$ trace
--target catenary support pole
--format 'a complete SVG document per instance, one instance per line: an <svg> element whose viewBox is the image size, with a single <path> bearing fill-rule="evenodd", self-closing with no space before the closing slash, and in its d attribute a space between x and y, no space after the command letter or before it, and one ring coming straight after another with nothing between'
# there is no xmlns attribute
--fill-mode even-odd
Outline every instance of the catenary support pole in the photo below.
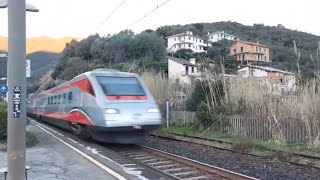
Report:
<svg viewBox="0 0 320 180"><path fill-rule="evenodd" d="M25 171L26 149L26 10L25 0L8 0L8 50L7 79L9 88L8 97L8 147L7 151L8 169L8 180L25 180Z"/></svg>

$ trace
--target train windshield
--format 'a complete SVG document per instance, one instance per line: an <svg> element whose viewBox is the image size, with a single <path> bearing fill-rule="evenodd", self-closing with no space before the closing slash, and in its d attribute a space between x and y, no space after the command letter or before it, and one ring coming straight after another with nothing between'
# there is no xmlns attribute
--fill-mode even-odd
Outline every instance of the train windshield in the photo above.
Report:
<svg viewBox="0 0 320 180"><path fill-rule="evenodd" d="M97 79L101 86L106 96L144 96L145 92L140 83L136 77L117 77L99 76L101 77L97 77Z"/></svg>

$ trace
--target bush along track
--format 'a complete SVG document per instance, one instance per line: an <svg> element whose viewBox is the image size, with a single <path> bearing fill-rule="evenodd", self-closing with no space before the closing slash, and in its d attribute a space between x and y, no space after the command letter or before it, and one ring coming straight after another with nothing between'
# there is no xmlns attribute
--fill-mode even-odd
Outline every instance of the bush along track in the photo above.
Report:
<svg viewBox="0 0 320 180"><path fill-rule="evenodd" d="M7 136L7 104L4 102L0 102L0 151L6 151L7 147L7 142L6 144ZM35 135L31 132L26 131L26 145L27 147L31 147L37 144L38 141ZM28 125L28 122L27 123Z"/></svg>
<svg viewBox="0 0 320 180"><path fill-rule="evenodd" d="M149 134L152 136L169 139L181 141L194 143L208 146L220 149L236 152L244 154L249 155L264 157L275 159L276 158L283 161L294 164L313 167L320 169L320 156L309 155L300 153L286 151L280 150L269 149L264 147L258 150L255 150L252 144L248 141L244 141L232 142L223 140L213 139L206 138L172 132L155 131L155 132Z"/></svg>

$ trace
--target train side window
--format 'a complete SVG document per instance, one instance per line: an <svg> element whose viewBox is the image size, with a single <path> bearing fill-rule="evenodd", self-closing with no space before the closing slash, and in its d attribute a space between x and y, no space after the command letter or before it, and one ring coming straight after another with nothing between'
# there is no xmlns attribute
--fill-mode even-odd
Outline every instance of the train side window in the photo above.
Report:
<svg viewBox="0 0 320 180"><path fill-rule="evenodd" d="M61 102L61 95L62 94L58 95L58 104L62 103Z"/></svg>
<svg viewBox="0 0 320 180"><path fill-rule="evenodd" d="M57 96L54 96L54 104L57 104Z"/></svg>
<svg viewBox="0 0 320 180"><path fill-rule="evenodd" d="M47 101L47 105L51 104L50 103L50 98L48 96Z"/></svg>
<svg viewBox="0 0 320 180"><path fill-rule="evenodd" d="M64 93L63 96L63 102L61 103L65 104L66 102L66 93Z"/></svg>
<svg viewBox="0 0 320 180"><path fill-rule="evenodd" d="M69 92L68 95L68 102L71 103L72 99L72 92Z"/></svg>
<svg viewBox="0 0 320 180"><path fill-rule="evenodd" d="M53 104L53 97L52 95L50 104Z"/></svg>

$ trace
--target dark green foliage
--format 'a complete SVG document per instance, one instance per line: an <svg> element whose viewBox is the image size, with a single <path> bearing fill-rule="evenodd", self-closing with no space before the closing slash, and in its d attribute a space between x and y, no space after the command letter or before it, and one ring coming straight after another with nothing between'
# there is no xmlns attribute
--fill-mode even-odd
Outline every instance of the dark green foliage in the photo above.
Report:
<svg viewBox="0 0 320 180"><path fill-rule="evenodd" d="M0 141L2 140L6 140L7 136L7 103L3 102L0 102Z"/></svg>
<svg viewBox="0 0 320 180"><path fill-rule="evenodd" d="M218 59L222 58L226 59L229 53L229 48L232 43L232 41L225 40L221 40L221 41L213 43L212 45L213 46L208 49L208 57L214 59Z"/></svg>
<svg viewBox="0 0 320 180"><path fill-rule="evenodd" d="M106 65L102 64L97 64L96 67L95 65L93 69L106 69L108 67Z"/></svg>
<svg viewBox="0 0 320 180"><path fill-rule="evenodd" d="M27 147L31 147L37 144L38 142L38 140L36 136L32 132L28 132L27 130L26 135L26 145Z"/></svg>
<svg viewBox="0 0 320 180"><path fill-rule="evenodd" d="M188 111L196 111L199 106L203 102L210 105L211 106L215 106L217 107L221 105L223 100L224 96L223 82L221 80L213 81L202 81L198 80L196 81L195 82L195 88L191 96L187 101L186 107Z"/></svg>
<svg viewBox="0 0 320 180"><path fill-rule="evenodd" d="M196 111L202 102L206 102L206 95L208 88L206 87L204 87L204 83L200 81L196 81L195 83L195 87L193 92L190 98L191 99L188 99L186 103L186 107L187 111Z"/></svg>
<svg viewBox="0 0 320 180"><path fill-rule="evenodd" d="M127 71L130 69L128 64L134 63L134 61L145 61L144 58L150 59L146 66L140 66L143 67L153 68L157 70L163 69L163 66L160 62L164 62L166 54L165 41L157 35L157 33L151 30L147 30L141 33L136 35L130 30L126 30L112 36L102 37L101 38L97 35L90 36L80 42L74 41L68 44L62 53L62 57L59 63L56 67L52 75L53 79L61 78L62 79L67 80L80 73L90 69L94 69L102 67L106 67L116 69L123 71ZM158 67L158 64L162 66Z"/></svg>

